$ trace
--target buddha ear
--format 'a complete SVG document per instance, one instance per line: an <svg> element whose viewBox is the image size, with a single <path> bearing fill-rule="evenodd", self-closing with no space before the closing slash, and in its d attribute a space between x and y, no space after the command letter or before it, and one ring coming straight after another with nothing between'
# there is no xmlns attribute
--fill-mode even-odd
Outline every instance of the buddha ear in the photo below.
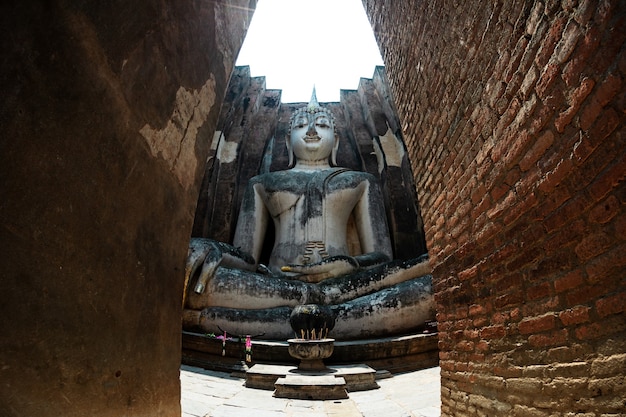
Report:
<svg viewBox="0 0 626 417"><path fill-rule="evenodd" d="M288 168L290 168L293 166L294 162L294 155L289 135L286 140L286 145L288 156Z"/></svg>
<svg viewBox="0 0 626 417"><path fill-rule="evenodd" d="M335 143L332 150L331 157L331 166L337 166L336 158L337 156L339 141L338 137L335 136Z"/></svg>

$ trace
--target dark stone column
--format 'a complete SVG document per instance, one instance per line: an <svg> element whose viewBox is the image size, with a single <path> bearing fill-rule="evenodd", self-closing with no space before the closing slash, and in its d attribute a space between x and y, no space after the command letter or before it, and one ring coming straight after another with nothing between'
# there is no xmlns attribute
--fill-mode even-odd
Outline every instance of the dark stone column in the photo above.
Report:
<svg viewBox="0 0 626 417"><path fill-rule="evenodd" d="M213 2L204 1L174 2L148 0L136 2L17 2L0 6L0 90L3 96L0 105L0 317L0 416L121 415L175 416L180 414L180 333L183 269L201 177L227 83L254 7L255 1Z"/></svg>

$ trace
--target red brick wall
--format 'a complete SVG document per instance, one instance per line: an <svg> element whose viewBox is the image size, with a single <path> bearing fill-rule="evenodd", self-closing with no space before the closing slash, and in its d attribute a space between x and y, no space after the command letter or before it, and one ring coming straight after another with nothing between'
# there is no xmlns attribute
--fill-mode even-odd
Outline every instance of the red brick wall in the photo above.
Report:
<svg viewBox="0 0 626 417"><path fill-rule="evenodd" d="M381 48L412 161L436 283L442 380L442 416L553 416L579 412L587 416L618 415L626 410L626 271L626 134L625 130L626 8L624 1L428 1L363 0Z"/></svg>

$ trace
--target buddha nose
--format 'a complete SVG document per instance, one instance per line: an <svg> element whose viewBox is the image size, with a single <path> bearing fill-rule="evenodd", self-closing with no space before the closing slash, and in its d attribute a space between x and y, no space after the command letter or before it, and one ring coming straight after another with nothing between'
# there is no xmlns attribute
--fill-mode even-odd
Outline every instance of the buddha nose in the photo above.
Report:
<svg viewBox="0 0 626 417"><path fill-rule="evenodd" d="M317 135L317 133L315 128L315 124L316 123L312 122L310 123L309 123L307 132L306 133L307 136L313 136Z"/></svg>

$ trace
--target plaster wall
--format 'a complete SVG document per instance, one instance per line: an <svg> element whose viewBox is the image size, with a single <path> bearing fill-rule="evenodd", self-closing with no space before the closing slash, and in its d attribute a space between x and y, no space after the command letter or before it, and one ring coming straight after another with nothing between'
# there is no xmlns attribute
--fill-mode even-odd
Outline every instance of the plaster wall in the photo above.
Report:
<svg viewBox="0 0 626 417"><path fill-rule="evenodd" d="M180 385L179 380L183 268L203 169L228 81L256 2L146 1L4 2L0 8L0 89L2 96L0 103L0 306L0 416L180 416Z"/></svg>

